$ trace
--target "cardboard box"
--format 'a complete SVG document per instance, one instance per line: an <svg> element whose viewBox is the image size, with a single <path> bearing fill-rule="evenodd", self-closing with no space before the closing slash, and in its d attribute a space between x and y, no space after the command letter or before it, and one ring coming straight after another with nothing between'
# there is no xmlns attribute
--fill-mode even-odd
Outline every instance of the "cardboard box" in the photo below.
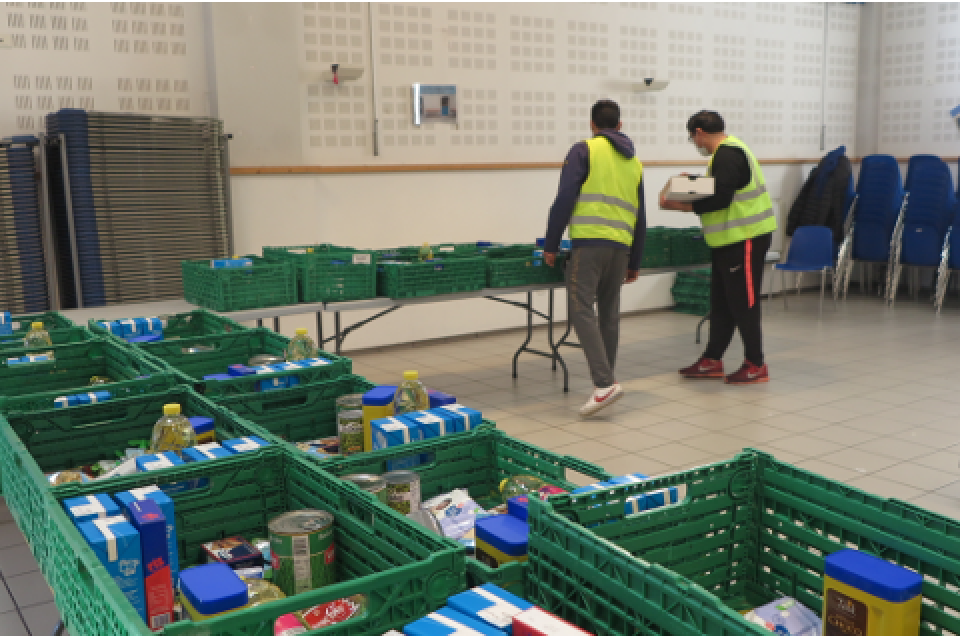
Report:
<svg viewBox="0 0 960 640"><path fill-rule="evenodd" d="M517 636L590 636L594 635L575 626L538 607L534 607L514 617L512 631L512 635Z"/></svg>
<svg viewBox="0 0 960 640"><path fill-rule="evenodd" d="M132 502L127 510L130 522L140 534L147 625L154 631L158 631L168 624L173 622L174 594L168 548L166 518L157 503L150 499Z"/></svg>
<svg viewBox="0 0 960 640"><path fill-rule="evenodd" d="M407 636L446 636L457 635L490 636L506 636L507 634L492 626L463 614L449 607L444 607L439 610L407 625L402 629Z"/></svg>
<svg viewBox="0 0 960 640"><path fill-rule="evenodd" d="M662 191L667 201L684 202L693 202L714 195L715 185L715 179L711 176L704 176L689 175L671 177Z"/></svg>
<svg viewBox="0 0 960 640"><path fill-rule="evenodd" d="M423 439L437 437L457 432L455 421L452 415L445 416L433 411L428 410L424 411L410 412L402 415L403 419L415 423L420 430Z"/></svg>
<svg viewBox="0 0 960 640"><path fill-rule="evenodd" d="M466 407L461 404L450 404L443 407L437 411L450 412L464 419L464 427L463 431L468 431L480 425L483 420L482 413L478 410Z"/></svg>
<svg viewBox="0 0 960 640"><path fill-rule="evenodd" d="M146 611L140 533L122 515L79 523L78 528L109 574L140 616L146 621Z"/></svg>
<svg viewBox="0 0 960 640"><path fill-rule="evenodd" d="M373 445L374 450L384 449L390 447L423 440L422 432L416 424L407 421L401 417L388 417L372 421L371 426Z"/></svg>
<svg viewBox="0 0 960 640"><path fill-rule="evenodd" d="M226 449L233 454L237 454L250 452L269 445L268 441L256 436L255 436L227 440L222 443L222 447Z"/></svg>
<svg viewBox="0 0 960 640"><path fill-rule="evenodd" d="M172 452L161 452L163 453L141 455L137 457L136 462L138 471L142 472L155 471L185 464L182 459Z"/></svg>
<svg viewBox="0 0 960 640"><path fill-rule="evenodd" d="M179 558L175 518L175 509L173 500L157 486L153 485L115 494L114 499L127 513L131 504L137 501L148 499L152 500L162 511L165 519L166 527L166 539L168 551L168 561L171 573L171 580L174 585L178 584L179 572Z"/></svg>
<svg viewBox="0 0 960 640"><path fill-rule="evenodd" d="M448 606L470 617L490 625L510 635L514 616L533 607L531 603L491 583L483 585L448 598Z"/></svg>
<svg viewBox="0 0 960 640"><path fill-rule="evenodd" d="M121 512L120 506L106 493L100 493L94 495L63 499L63 506L76 526L82 522L86 522L102 518L120 516Z"/></svg>
<svg viewBox="0 0 960 640"><path fill-rule="evenodd" d="M228 457L233 453L214 441L213 443L202 444L182 450L181 454L185 462L199 462Z"/></svg>

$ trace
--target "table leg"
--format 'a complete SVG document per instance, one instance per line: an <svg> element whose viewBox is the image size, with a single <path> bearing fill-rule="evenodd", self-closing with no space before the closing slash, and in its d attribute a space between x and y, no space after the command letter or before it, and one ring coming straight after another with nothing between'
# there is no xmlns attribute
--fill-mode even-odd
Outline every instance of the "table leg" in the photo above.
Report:
<svg viewBox="0 0 960 640"><path fill-rule="evenodd" d="M559 354L558 343L554 343L553 336L554 308L554 294L555 290L551 288L549 291L549 297L548 316L547 320L548 326L548 343L551 348L553 356L553 370L556 371L556 364L559 363L563 371L564 379L564 385L563 390L565 393L569 392L569 373L564 360Z"/></svg>
<svg viewBox="0 0 960 640"><path fill-rule="evenodd" d="M280 333L280 325L279 316L275 316L273 319L273 328L274 332L279 333Z"/></svg>
<svg viewBox="0 0 960 640"><path fill-rule="evenodd" d="M527 303L526 307L527 315L527 334L524 342L514 355L512 365L512 374L513 378L518 378L518 359L520 354L525 351L530 342L532 337L533 321L533 295L532 291L527 291Z"/></svg>
<svg viewBox="0 0 960 640"><path fill-rule="evenodd" d="M263 326L263 319L261 318L257 318L257 326L258 328L262 328Z"/></svg>
<svg viewBox="0 0 960 640"><path fill-rule="evenodd" d="M700 345L701 341L701 332L702 326L711 318L709 313L703 317L699 322L697 326L696 333L696 344Z"/></svg>
<svg viewBox="0 0 960 640"><path fill-rule="evenodd" d="M323 340L323 328L322 311L316 312L317 336L318 336L317 341L318 347L322 348L324 343Z"/></svg>
<svg viewBox="0 0 960 640"><path fill-rule="evenodd" d="M341 353L342 338L341 331L341 321L340 312L336 311L334 314L335 318L335 354L339 356Z"/></svg>

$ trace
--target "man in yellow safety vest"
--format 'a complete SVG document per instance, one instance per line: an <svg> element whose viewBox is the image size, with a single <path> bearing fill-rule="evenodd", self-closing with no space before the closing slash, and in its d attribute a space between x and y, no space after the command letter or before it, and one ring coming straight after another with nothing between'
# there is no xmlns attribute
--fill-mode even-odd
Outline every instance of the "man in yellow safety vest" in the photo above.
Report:
<svg viewBox="0 0 960 640"><path fill-rule="evenodd" d="M661 197L661 208L692 212L700 216L705 239L712 251L710 334L706 350L696 363L679 371L684 378L724 378L729 384L751 384L769 381L769 373L763 355L760 303L765 256L771 244L772 234L777 228L777 222L762 170L749 148L740 140L725 133L723 118L717 112L699 111L688 120L687 127L691 141L702 155L709 156L708 173L716 179L714 195L692 203L670 202ZM722 358L732 339L735 330L739 330L743 342L745 359L739 371L724 377Z"/></svg>
<svg viewBox="0 0 960 640"><path fill-rule="evenodd" d="M620 131L621 127L619 106L611 100L600 100L592 107L590 124L594 137L575 144L568 153L561 173L559 189L550 213L544 248L544 261L553 267L564 231L569 225L572 253L566 268L568 291L568 313L584 351L595 390L579 412L584 417L591 415L618 400L624 393L614 374L618 346L620 295L622 285L636 281L642 256L646 225L641 163L636 159L632 141Z"/></svg>

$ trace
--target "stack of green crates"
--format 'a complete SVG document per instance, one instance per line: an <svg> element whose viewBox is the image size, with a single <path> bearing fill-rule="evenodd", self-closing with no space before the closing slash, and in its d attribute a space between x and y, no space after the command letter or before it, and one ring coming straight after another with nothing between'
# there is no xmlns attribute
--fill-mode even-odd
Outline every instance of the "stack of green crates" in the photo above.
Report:
<svg viewBox="0 0 960 640"><path fill-rule="evenodd" d="M670 235L671 229L660 226L647 229L643 255L641 264L641 268L657 268L666 267L671 265L671 259L670 254L671 248Z"/></svg>
<svg viewBox="0 0 960 640"><path fill-rule="evenodd" d="M209 260L182 261L183 290L185 299L192 304L223 312L292 305L298 302L296 265L288 261L276 261L254 256L242 256L253 261L253 266L246 268L212 268Z"/></svg>
<svg viewBox="0 0 960 640"><path fill-rule="evenodd" d="M702 316L707 315L710 311L710 287L711 269L700 269L686 272L678 272L671 291L676 305L675 310L679 312Z"/></svg>
<svg viewBox="0 0 960 640"><path fill-rule="evenodd" d="M263 247L263 254L266 259L292 262L296 267L298 286L298 300L303 303L345 301L374 298L377 293L376 265L378 252L361 250L335 245L322 244L278 247Z"/></svg>
<svg viewBox="0 0 960 640"><path fill-rule="evenodd" d="M670 236L670 258L672 266L683 266L709 264L711 260L711 252L704 239L702 229L697 226L684 229L672 229Z"/></svg>

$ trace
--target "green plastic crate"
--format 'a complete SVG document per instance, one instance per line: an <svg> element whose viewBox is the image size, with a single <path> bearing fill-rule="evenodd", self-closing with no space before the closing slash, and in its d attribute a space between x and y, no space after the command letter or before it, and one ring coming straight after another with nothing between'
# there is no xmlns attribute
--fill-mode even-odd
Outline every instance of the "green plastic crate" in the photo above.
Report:
<svg viewBox="0 0 960 640"><path fill-rule="evenodd" d="M12 336L2 336L0 339L17 338L23 338L29 330L32 322L44 322L44 328L48 330L55 329L65 329L77 326L69 318L56 311L48 311L37 313L16 315L12 316L12 322L18 327L13 330Z"/></svg>
<svg viewBox="0 0 960 640"><path fill-rule="evenodd" d="M530 566L537 580L553 585L577 585L582 602L614 601L637 626L609 630L623 634L728 635L762 634L764 629L746 623L738 611L788 595L817 612L822 611L824 556L843 548L858 548L924 575L921 635L957 635L960 631L960 544L960 522L895 499L885 499L779 461L764 452L747 449L733 459L651 479L645 482L587 494L551 497L549 504L530 501ZM686 496L677 504L625 517L624 502L629 495L677 486Z"/></svg>
<svg viewBox="0 0 960 640"><path fill-rule="evenodd" d="M480 290L486 286L487 279L486 270L487 259L481 257L406 263L379 263L378 268L378 295L399 299Z"/></svg>
<svg viewBox="0 0 960 640"><path fill-rule="evenodd" d="M557 254L554 268L547 265L542 258L534 258L532 253L524 257L488 258L487 265L487 287L502 287L519 286L529 284L540 284L560 282L564 282L564 267L569 254Z"/></svg>
<svg viewBox="0 0 960 640"><path fill-rule="evenodd" d="M76 390L77 394L92 391L106 391L112 394L111 401L126 398L138 396L148 393L164 391L182 383L174 373L167 371L160 373L152 373L149 377L130 379ZM56 398L66 394L61 391L48 392L21 395L14 397L0 397L0 413L43 411L49 409L55 408L54 402Z"/></svg>
<svg viewBox="0 0 960 640"><path fill-rule="evenodd" d="M48 330L54 346L81 342L95 338L94 334L89 331L84 327L69 327L67 328L56 328ZM8 352L15 351L19 351L23 349L24 339L22 336L0 336L0 358L6 358Z"/></svg>
<svg viewBox="0 0 960 640"><path fill-rule="evenodd" d="M222 398L218 401L223 407L256 424L264 430L286 441L295 442L337 435L337 413L336 400L341 396L368 391L376 386L365 378L355 375L346 375L335 379L308 384L302 384L290 389L265 392L257 392Z"/></svg>
<svg viewBox="0 0 960 640"><path fill-rule="evenodd" d="M252 355L268 354L282 357L290 339L265 328L257 328L238 333L209 336L202 338L184 338L152 343L141 343L131 347L136 351L152 357L154 362L161 362L207 396L218 397L256 392L257 382L277 377L277 374L262 374L238 377L228 380L204 380L203 376L220 373L226 374L228 366L234 364L246 364ZM351 372L352 366L350 359L320 351L317 356L332 362L327 366L306 368L284 375L296 375L302 384L332 379ZM185 354L182 350L196 346L212 347L212 351Z"/></svg>
<svg viewBox="0 0 960 640"><path fill-rule="evenodd" d="M156 421L162 417L164 404L178 403L186 416L204 416L212 418L218 439L251 436L267 437L260 428L221 408L184 385L160 391L97 404L29 412L10 412L0 419L0 431L3 441L0 463L7 503L24 534L34 547L43 545L44 516L40 511L44 502L38 497L52 491L45 474L92 464L102 459L117 459L116 452L122 452L133 441L149 441ZM90 492L100 492L106 481L85 484ZM24 455L19 461L4 457L7 451L21 451ZM209 463L190 463L203 466Z"/></svg>
<svg viewBox="0 0 960 640"><path fill-rule="evenodd" d="M191 338L204 337L212 335L249 331L249 328L227 317L216 314L204 309L198 309L193 311L170 315L160 315L164 323L164 339ZM99 336L114 338L126 344L126 341L112 334L101 324L110 321L105 319L91 319L88 323L89 329Z"/></svg>
<svg viewBox="0 0 960 640"><path fill-rule="evenodd" d="M184 297L190 303L222 312L291 305L297 303L297 282L295 265L286 261L273 261L255 256L243 256L253 260L253 266L248 268L215 269L210 267L210 261L182 261L182 270Z"/></svg>
<svg viewBox="0 0 960 640"><path fill-rule="evenodd" d="M646 234L643 254L641 262L641 268L659 268L671 265L670 254L670 245L669 230L663 227L654 227L648 229Z"/></svg>
<svg viewBox="0 0 960 640"><path fill-rule="evenodd" d="M543 249L535 244L515 244L513 245L496 245L479 247L478 251L489 259L502 258L522 258L532 256L536 250Z"/></svg>
<svg viewBox="0 0 960 640"><path fill-rule="evenodd" d="M434 259L469 258L481 257L490 247L480 247L475 243L446 243L429 245L434 255ZM417 246L399 247L378 250L378 260L387 260L414 261L419 259L420 252L422 245Z"/></svg>
<svg viewBox="0 0 960 640"><path fill-rule="evenodd" d="M421 494L425 499L459 488L468 488L473 499L487 508L502 503L499 499L499 486L502 480L518 474L529 474L537 476L564 489L575 489L578 485L566 480L566 471L575 471L598 480L606 480L611 477L605 470L594 464L572 456L559 455L512 437L495 428L494 422L486 421L483 425L469 432L454 434L381 450L346 457L320 458L304 454L305 459L337 476L361 473L381 474L387 471L387 461L404 459L419 454L427 461L412 469L421 475Z"/></svg>
<svg viewBox="0 0 960 640"><path fill-rule="evenodd" d="M204 562L201 543L236 534L247 538L266 537L269 520L285 512L302 509L322 509L334 515L338 583L256 607L218 616L203 622L183 621L166 627L164 635L273 635L274 620L281 615L356 594L367 596L367 613L361 617L317 631L310 635L376 635L442 607L449 596L466 589L464 553L455 542L429 535L417 525L376 502L372 496L309 465L282 447L249 454L244 460L229 458L209 462L201 472L186 466L112 481L102 489L112 494L146 484L181 482L200 477L209 478L209 488L174 494L181 567ZM150 633L55 501L86 494L82 485L63 485L46 498L50 553L40 561L41 569L55 591L55 601L72 635L146 635Z"/></svg>
<svg viewBox="0 0 960 640"><path fill-rule="evenodd" d="M376 272L377 252L356 250L348 248L334 248L331 244L328 249L320 250L323 245L303 245L290 247L263 247L265 257L293 262L297 271L298 285L298 297L300 302L324 302L358 300L376 297Z"/></svg>
<svg viewBox="0 0 960 640"><path fill-rule="evenodd" d="M54 352L54 361L14 365L8 365L6 359L25 355L38 351L19 349L6 352L0 362L0 397L13 397L50 391L89 391L89 381L92 376L105 376L114 381L122 381L164 371L163 367L112 341L100 337L83 342L60 345L47 349Z"/></svg>
<svg viewBox="0 0 960 640"><path fill-rule="evenodd" d="M697 226L684 229L672 229L670 235L670 242L671 264L675 266L683 266L697 264L707 264L711 262L711 250L704 240L702 229Z"/></svg>

